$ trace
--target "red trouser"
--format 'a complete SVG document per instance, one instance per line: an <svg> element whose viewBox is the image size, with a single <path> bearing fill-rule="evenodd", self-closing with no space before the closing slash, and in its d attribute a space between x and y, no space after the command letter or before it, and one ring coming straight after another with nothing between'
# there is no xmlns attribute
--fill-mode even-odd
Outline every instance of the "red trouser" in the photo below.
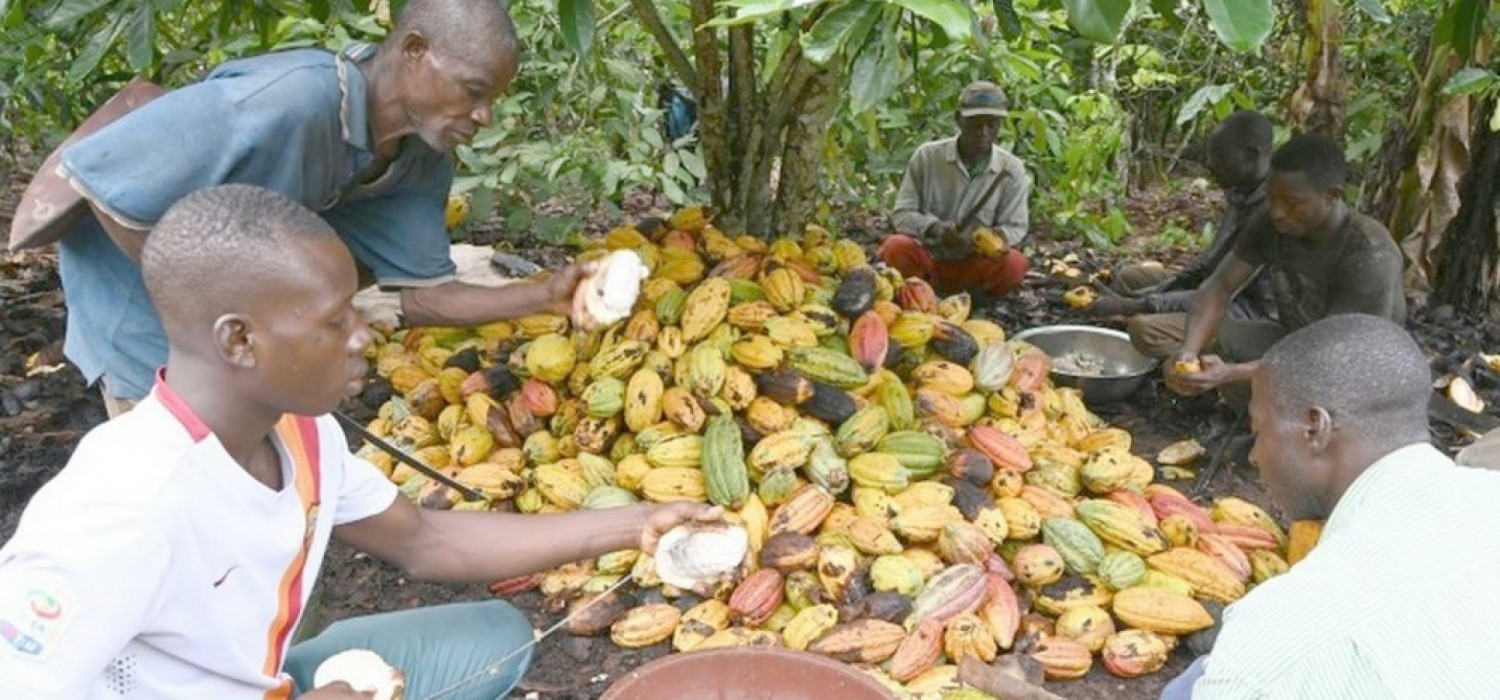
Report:
<svg viewBox="0 0 1500 700"><path fill-rule="evenodd" d="M927 280L938 293L946 295L964 291L982 291L997 295L1007 294L1020 287L1029 264L1024 255L1015 249L1009 249L1003 257L991 258L976 257L957 261L938 261L918 240L903 234L891 234L880 246L878 253L881 260L898 270L906 277L919 277Z"/></svg>

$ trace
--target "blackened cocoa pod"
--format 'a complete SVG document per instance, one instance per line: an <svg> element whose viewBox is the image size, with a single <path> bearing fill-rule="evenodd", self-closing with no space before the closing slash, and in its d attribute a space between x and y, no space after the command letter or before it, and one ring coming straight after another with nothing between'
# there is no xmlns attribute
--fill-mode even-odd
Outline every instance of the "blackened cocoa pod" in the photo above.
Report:
<svg viewBox="0 0 1500 700"><path fill-rule="evenodd" d="M846 605L858 603L873 592L873 585L867 564L858 568L844 589L841 602Z"/></svg>
<svg viewBox="0 0 1500 700"><path fill-rule="evenodd" d="M946 321L940 321L935 324L933 336L929 342L929 346L940 355L949 360L962 365L968 365L978 351L977 341L966 331L956 324Z"/></svg>
<svg viewBox="0 0 1500 700"><path fill-rule="evenodd" d="M472 373L480 369L480 356L477 348L473 347L469 347L452 354L444 364L444 368L453 367L461 369L466 373Z"/></svg>
<svg viewBox="0 0 1500 700"><path fill-rule="evenodd" d="M784 368L760 374L755 377L758 393L784 406L800 406L813 397L814 387L812 382L792 369Z"/></svg>
<svg viewBox="0 0 1500 700"><path fill-rule="evenodd" d="M742 444L752 446L760 441L763 437L742 415L736 414L734 419L739 429L741 436Z"/></svg>
<svg viewBox="0 0 1500 700"><path fill-rule="evenodd" d="M775 568L785 573L792 571L810 569L818 563L819 548L811 536L795 532L781 532L769 538L761 549L759 559L761 566Z"/></svg>
<svg viewBox="0 0 1500 700"><path fill-rule="evenodd" d="M595 636L608 633L610 626L635 605L635 601L621 591L612 591L596 596L585 596L574 601L569 607L567 629L569 633L578 636Z"/></svg>
<svg viewBox="0 0 1500 700"><path fill-rule="evenodd" d="M912 611L912 599L900 593L891 591L869 593L858 604L860 613L859 618L877 619L895 623L902 624Z"/></svg>
<svg viewBox="0 0 1500 700"><path fill-rule="evenodd" d="M814 389L813 395L799 407L808 415L834 426L840 425L857 411L857 406L847 392L836 387L818 382L812 382Z"/></svg>
<svg viewBox="0 0 1500 700"><path fill-rule="evenodd" d="M996 507L992 497L984 490L966 480L956 478L948 474L941 481L954 489L954 496L953 503L959 510L965 519L973 521L983 509Z"/></svg>
<svg viewBox="0 0 1500 700"><path fill-rule="evenodd" d="M834 310L848 319L853 320L871 309L876 299L876 274L873 269L863 266L850 271L841 282L834 295L831 305Z"/></svg>
<svg viewBox="0 0 1500 700"><path fill-rule="evenodd" d="M971 448L964 448L953 451L949 456L946 465L948 474L979 487L988 487L994 475L993 463L981 453Z"/></svg>
<svg viewBox="0 0 1500 700"><path fill-rule="evenodd" d="M896 369L908 355L893 338L888 341L888 348L884 360L883 367L887 369Z"/></svg>
<svg viewBox="0 0 1500 700"><path fill-rule="evenodd" d="M520 389L521 383L505 364L496 364L484 370L489 395L498 401Z"/></svg>

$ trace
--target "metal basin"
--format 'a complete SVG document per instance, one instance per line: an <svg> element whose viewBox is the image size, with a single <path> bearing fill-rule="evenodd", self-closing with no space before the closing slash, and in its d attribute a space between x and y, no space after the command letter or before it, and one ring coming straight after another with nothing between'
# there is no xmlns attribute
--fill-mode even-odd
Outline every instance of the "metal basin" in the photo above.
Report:
<svg viewBox="0 0 1500 700"><path fill-rule="evenodd" d="M1013 339L1033 344L1055 360L1068 355L1074 355L1088 362L1097 364L1101 371L1099 375L1080 374L1054 368L1050 374L1057 385L1080 388L1086 403L1092 404L1116 402L1125 399L1147 383L1149 375L1158 367L1159 361L1143 355L1134 348L1125 332L1107 328L1079 325L1059 325L1029 329L1017 334Z"/></svg>

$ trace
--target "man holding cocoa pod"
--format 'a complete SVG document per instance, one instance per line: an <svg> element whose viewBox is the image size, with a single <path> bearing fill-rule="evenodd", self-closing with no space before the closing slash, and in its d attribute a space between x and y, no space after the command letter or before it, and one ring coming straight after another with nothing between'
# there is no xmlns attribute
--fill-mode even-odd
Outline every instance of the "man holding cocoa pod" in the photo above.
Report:
<svg viewBox="0 0 1500 700"><path fill-rule="evenodd" d="M301 644L292 644L331 537L397 566L415 580L488 583L627 548L652 552L661 533L685 521L719 521L719 509L685 503L544 515L417 509L376 468L352 455L331 410L363 386L368 366L362 352L373 337L351 303L358 281L351 254L324 219L284 196L252 185L224 185L193 192L169 208L145 243L141 258L145 285L161 316L171 350L150 394L133 410L88 432L64 469L29 502L15 535L0 551L0 673L0 698L154 698L367 698L340 684L311 688L321 661L350 648L371 650L404 673L410 697L489 698L504 697L530 664L533 629L522 614L502 600L463 603L347 619Z"/></svg>
<svg viewBox="0 0 1500 700"><path fill-rule="evenodd" d="M999 86L979 80L963 88L956 113L959 135L922 144L912 155L899 190L892 221L894 231L880 246L879 258L906 276L926 279L942 295L972 290L1002 296L1020 287L1029 263L1016 247L1027 234L1030 179L1021 160L995 143L1001 122L1008 112L1008 103Z"/></svg>
<svg viewBox="0 0 1500 700"><path fill-rule="evenodd" d="M1273 343L1290 332L1334 314L1365 313L1404 323L1407 308L1402 286L1402 256L1392 237L1380 223L1349 208L1343 196L1347 170L1342 146L1325 136L1306 134L1293 137L1272 156L1268 209L1249 228L1194 296L1188 313L1149 317L1151 329L1132 328L1132 337L1149 336L1152 346L1177 341L1178 348L1164 368L1167 386L1186 396L1246 383L1254 373L1255 363ZM1276 302L1277 320L1224 318L1232 297L1258 273L1266 275ZM1139 316L1133 325L1146 322Z"/></svg>
<svg viewBox="0 0 1500 700"><path fill-rule="evenodd" d="M1352 314L1331 316L1291 333L1272 347L1252 372L1251 424L1256 440L1249 456L1271 496L1289 521L1325 520L1316 545L1285 574L1269 579L1229 607L1212 649L1164 690L1163 700L1378 698L1492 698L1500 686L1500 604L1489 587L1500 567L1500 473L1459 466L1430 444L1427 411L1431 373L1422 351L1404 329L1383 317Z"/></svg>
<svg viewBox="0 0 1500 700"><path fill-rule="evenodd" d="M253 184L275 190L320 213L342 237L365 272L383 287L400 289L403 313L410 324L466 326L540 312L568 312L581 271L567 266L544 282L489 288L456 281L444 210L453 176L452 151L492 120L492 102L507 90L519 62L514 26L497 0L411 0L390 35L381 45L355 44L336 54L316 49L286 51L224 63L199 82L158 97L62 151L60 173L86 201L93 214L59 240L60 275L69 307L65 352L90 382L101 380L108 413L115 416L152 391L154 369L166 361L167 340L142 283L137 257L148 234L171 204L193 190L222 183Z"/></svg>

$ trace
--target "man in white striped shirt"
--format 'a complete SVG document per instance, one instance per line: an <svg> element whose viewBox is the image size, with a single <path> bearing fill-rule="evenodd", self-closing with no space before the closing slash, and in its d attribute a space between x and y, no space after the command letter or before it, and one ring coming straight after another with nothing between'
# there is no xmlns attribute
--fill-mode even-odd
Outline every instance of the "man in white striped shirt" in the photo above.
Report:
<svg viewBox="0 0 1500 700"><path fill-rule="evenodd" d="M1211 655L1201 658L1163 691L1163 699L1282 698L1444 698L1500 698L1500 599L1495 589L1500 573L1500 473L1460 467L1430 445L1426 412L1431 374L1423 354L1402 327L1380 317L1345 314L1325 319L1285 337L1265 357L1252 380L1251 419L1256 441L1250 456L1270 494L1290 520L1327 519L1319 545L1287 574L1268 581L1229 608Z"/></svg>

